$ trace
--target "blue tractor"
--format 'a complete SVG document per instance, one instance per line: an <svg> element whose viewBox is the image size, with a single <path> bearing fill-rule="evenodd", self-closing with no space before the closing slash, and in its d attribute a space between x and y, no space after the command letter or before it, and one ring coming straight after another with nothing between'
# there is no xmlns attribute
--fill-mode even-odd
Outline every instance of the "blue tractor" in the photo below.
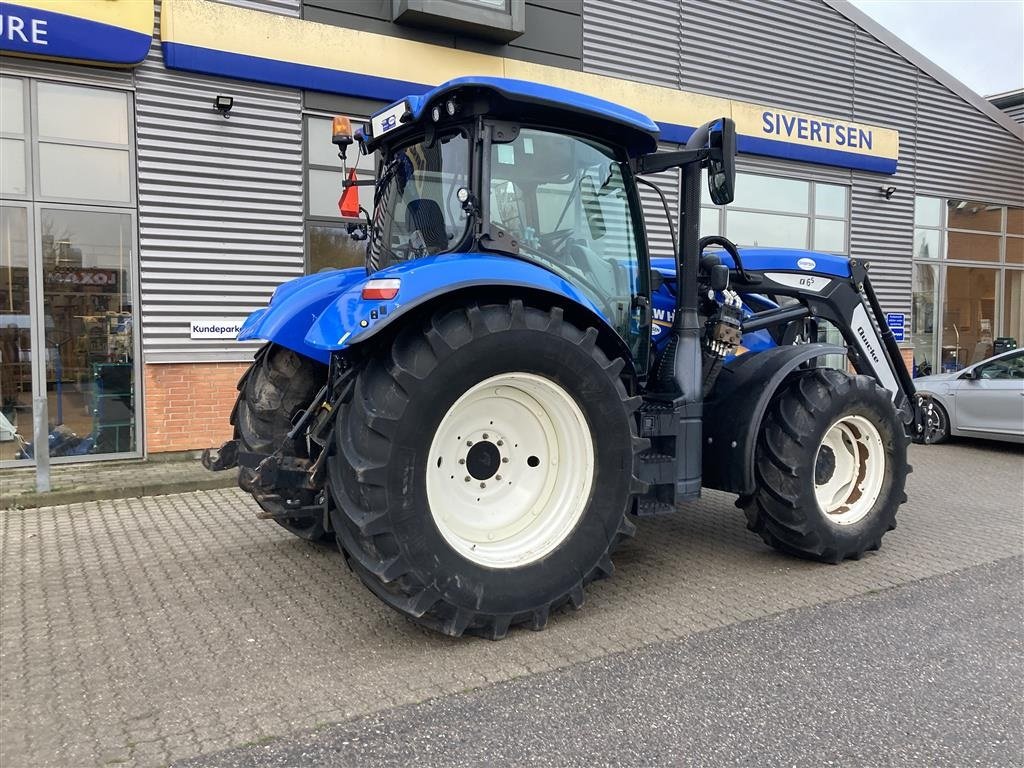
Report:
<svg viewBox="0 0 1024 768"><path fill-rule="evenodd" d="M922 418L907 371L871 287L865 262L805 251L739 250L724 237L699 238L701 171L716 205L733 200L735 128L725 117L696 129L681 151L658 152L659 127L643 114L590 96L517 80L466 76L390 105L353 136L339 120L335 136L343 162L350 143L378 160L372 212L352 236L366 239L366 267L321 272L286 283L246 321L238 339L267 341L242 379L234 413L235 439L203 458L209 469L240 468L240 486L253 494L265 516L305 539L335 538L352 569L376 596L411 619L446 634L503 637L512 625L543 629L552 610L582 604L587 583L612 575L612 552L635 532L634 518L671 513L709 488L735 493L750 527L774 548L832 564L878 548L905 497L908 435L920 431ZM676 256L651 259L638 189L642 175L681 168L683 197ZM827 324L843 343L818 343Z"/></svg>

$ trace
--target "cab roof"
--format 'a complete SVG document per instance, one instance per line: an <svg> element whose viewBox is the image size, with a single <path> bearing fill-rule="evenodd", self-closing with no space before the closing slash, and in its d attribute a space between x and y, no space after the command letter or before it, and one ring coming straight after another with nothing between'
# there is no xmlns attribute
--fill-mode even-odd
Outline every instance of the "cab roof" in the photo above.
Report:
<svg viewBox="0 0 1024 768"><path fill-rule="evenodd" d="M433 105L442 103L453 95L465 102L476 96L492 95L486 114L495 118L543 124L601 138L624 147L631 157L656 151L659 132L659 126L646 115L618 104L570 90L516 79L481 76L466 76L450 80L424 93L406 98L413 120L430 119L429 112Z"/></svg>

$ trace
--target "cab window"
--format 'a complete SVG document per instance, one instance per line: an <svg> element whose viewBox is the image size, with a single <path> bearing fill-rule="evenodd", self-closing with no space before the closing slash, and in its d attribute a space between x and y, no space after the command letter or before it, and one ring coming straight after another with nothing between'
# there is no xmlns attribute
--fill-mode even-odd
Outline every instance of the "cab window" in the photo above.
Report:
<svg viewBox="0 0 1024 768"><path fill-rule="evenodd" d="M519 242L520 255L561 276L585 293L626 340L631 342L640 335L633 299L643 288L638 267L638 242L622 167L612 151L597 142L535 129L522 129L515 142L492 145L488 217L492 226L503 229Z"/></svg>

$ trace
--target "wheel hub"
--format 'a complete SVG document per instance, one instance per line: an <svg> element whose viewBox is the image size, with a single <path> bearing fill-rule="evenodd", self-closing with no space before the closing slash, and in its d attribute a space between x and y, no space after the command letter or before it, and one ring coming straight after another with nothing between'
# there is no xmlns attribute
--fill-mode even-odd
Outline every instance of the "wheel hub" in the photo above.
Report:
<svg viewBox="0 0 1024 768"><path fill-rule="evenodd" d="M485 481L495 476L500 466L501 460L501 453L495 444L489 441L484 440L475 443L470 447L465 460L466 468L470 476L479 481Z"/></svg>
<svg viewBox="0 0 1024 768"><path fill-rule="evenodd" d="M516 568L543 557L568 537L589 504L595 466L594 443L588 424L578 404L559 384L535 374L510 373L492 377L472 387L448 409L431 441L426 477L427 500L435 526L450 546L467 559L494 568Z"/></svg>
<svg viewBox="0 0 1024 768"><path fill-rule="evenodd" d="M886 467L885 448L877 428L867 418L857 415L847 415L836 421L825 433L815 459L815 495L819 506L829 520L839 525L849 525L860 521L871 511L881 492Z"/></svg>

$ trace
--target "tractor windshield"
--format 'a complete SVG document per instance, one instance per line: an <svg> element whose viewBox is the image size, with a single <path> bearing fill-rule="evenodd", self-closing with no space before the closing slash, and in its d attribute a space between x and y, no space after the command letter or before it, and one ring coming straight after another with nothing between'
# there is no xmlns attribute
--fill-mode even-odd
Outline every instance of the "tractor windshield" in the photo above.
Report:
<svg viewBox="0 0 1024 768"><path fill-rule="evenodd" d="M520 254L557 273L587 294L631 345L639 338L639 319L633 316L634 298L645 289L639 268L637 231L621 164L612 151L599 143L563 134L524 128L514 142L492 145L488 217L492 223L512 234L519 242Z"/></svg>
<svg viewBox="0 0 1024 768"><path fill-rule="evenodd" d="M372 234L368 253L369 269L375 270L393 263L448 251L462 240L469 220L456 197L457 189L468 186L469 140L459 132L438 139L430 145L421 142L396 150L384 164L376 187Z"/></svg>

